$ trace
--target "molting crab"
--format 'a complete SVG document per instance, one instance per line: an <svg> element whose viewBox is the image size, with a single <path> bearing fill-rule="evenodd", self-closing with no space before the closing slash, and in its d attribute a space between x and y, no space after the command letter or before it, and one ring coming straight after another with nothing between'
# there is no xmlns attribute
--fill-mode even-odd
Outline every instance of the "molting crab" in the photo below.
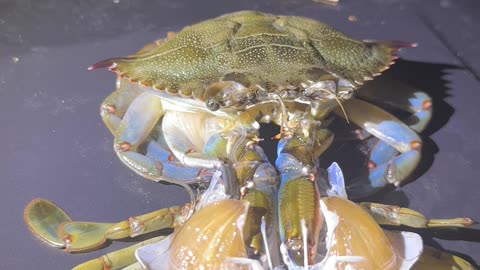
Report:
<svg viewBox="0 0 480 270"><path fill-rule="evenodd" d="M141 263L129 267L163 268L153 257L163 253L171 263L163 266L184 269L204 267L209 268L237 266L274 268L282 262L292 269L299 267L325 269L370 266L397 269L409 269L422 253L421 239L416 235L390 236L374 223L427 227L438 226L468 226L473 222L469 219L429 220L412 210L373 204L357 205L345 200L347 196L356 198L368 195L388 184L399 185L416 167L420 160L421 138L416 134L424 129L431 117L431 99L424 93L408 88L402 93L379 89L358 89L365 82L378 75L393 63L400 48L416 46L408 43L392 41L379 42L354 40L326 25L307 18L275 15L246 11L226 15L187 27L178 33L148 45L135 55L104 60L88 69L106 68L118 73L117 88L101 105L101 115L106 125L115 137L114 148L120 159L135 172L153 181L166 181L184 186L190 192L192 204L160 210L114 224L75 222L62 210L50 202L42 200L33 201L25 211L26 222L34 233L52 245L62 247L71 252L85 251L99 247L108 239L131 237L168 227L178 228L173 236L161 241L151 249L140 248L137 257ZM378 139L370 148L369 174L345 185L340 169L335 165L330 167L326 176L317 159L332 143L334 134L328 129L332 114L343 117L361 128L359 135L372 135ZM259 145L259 128L262 123L276 123L280 128L275 169ZM80 265L78 270L107 267L120 268L133 263L133 251L140 247L134 246L127 255L117 253ZM376 235L385 251L383 261L371 254L364 254L357 245L368 245L368 233ZM404 123L392 115L365 100L385 102L413 114ZM211 239L212 248L203 249L187 247L192 237ZM342 239L353 246L345 249L332 244L332 239ZM399 251L394 242L404 238L405 250ZM407 96L408 103L395 103L400 95ZM219 211L222 215L207 222L205 218ZM365 225L366 229L355 231L355 222ZM210 260L202 261L197 258L211 256ZM212 230L220 232L211 237ZM236 224L226 229L225 224Z"/></svg>

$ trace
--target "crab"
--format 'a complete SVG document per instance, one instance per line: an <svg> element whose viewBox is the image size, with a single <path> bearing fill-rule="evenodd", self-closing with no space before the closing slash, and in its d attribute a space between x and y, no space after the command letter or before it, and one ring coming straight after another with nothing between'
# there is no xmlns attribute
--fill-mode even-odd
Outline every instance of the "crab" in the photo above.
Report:
<svg viewBox="0 0 480 270"><path fill-rule="evenodd" d="M187 27L162 44L129 57L108 59L93 65L89 69L106 68L119 74L121 78L140 85L136 88L124 83L102 103L102 118L115 136L115 150L122 161L139 174L150 179L171 178L165 161L140 154L139 147L147 141L155 126L163 115L161 132L172 155L184 166L210 169L219 165L221 158L206 154L200 141L221 129L209 130L202 126L193 128L179 126L186 121L200 122L203 115L232 122L227 133L242 133L244 129L258 129L258 123L273 122L282 127L282 136L290 136L300 124L306 136L310 125L328 129L328 116L332 113L346 118L381 141L371 148L368 176L347 187L347 192L353 197L363 197L388 184L400 185L416 167L421 157L422 139L416 134L425 128L431 117L432 103L428 94L408 87L401 93L384 89L363 89L356 91L361 85L388 68L396 58L395 54L400 48L417 46L402 42L390 42L356 41L323 24L307 18L271 15L248 11L230 14ZM405 124L394 116L364 100L370 100L391 104L412 114ZM403 96L409 102L402 104L397 102ZM197 112L193 120L183 120L191 115ZM196 134L185 134L190 128Z"/></svg>
<svg viewBox="0 0 480 270"><path fill-rule="evenodd" d="M417 45L395 41L356 41L326 25L310 19L291 16L279 16L250 11L244 11L226 15L190 26L177 33L148 45L135 55L104 60L93 65L89 69L107 68L118 74L117 89L101 104L101 114L104 122L114 136L114 149L121 161L138 174L153 181L164 181L184 186L191 194L191 204L157 211L114 224L75 222L60 208L44 200L33 201L24 212L26 221L33 233L52 245L65 248L70 252L90 250L103 245L107 239L131 237L168 227L179 228L172 241L179 238L180 231L189 231L187 224L197 222L197 215L202 216L212 205L221 201L233 205L232 216L225 212L225 220L240 224L241 239L227 237L240 232L213 227L223 232L220 240L243 241L245 250L233 250L227 257L245 257L250 265L271 268L283 262L290 268L316 266L323 250L319 247L328 201L331 207L348 208L349 202L321 199L328 196L357 198L366 196L389 184L400 185L412 172L420 161L422 142L418 134L425 128L431 117L432 103L427 94L408 87L402 92L388 92L384 89L360 89L363 84L388 68L396 58L395 54L402 48ZM333 115L338 115L360 127L359 137L377 138L370 148L369 174L344 184L340 170L333 166L327 178L317 159L332 143L335 134L328 129ZM363 205L379 223L386 221L413 226L421 219L423 228L434 224L421 215L409 215L409 211L387 206ZM260 146L259 129L262 123L273 123L280 126L277 161L274 168ZM82 265L77 269L90 269L94 267L125 267L125 262L113 264L125 256L116 254ZM365 100L387 103L413 114L404 122ZM473 223L469 218L444 221L440 226L467 226ZM200 267L190 254L190 260L183 259L178 264ZM395 103L401 95L406 97L407 103ZM190 231L184 239L195 237L195 231ZM203 250L196 248L194 257L202 254ZM133 255L128 255L128 264L132 264ZM241 264L246 261L240 258L233 263ZM212 228L196 225L199 230ZM172 244L159 248L166 251Z"/></svg>

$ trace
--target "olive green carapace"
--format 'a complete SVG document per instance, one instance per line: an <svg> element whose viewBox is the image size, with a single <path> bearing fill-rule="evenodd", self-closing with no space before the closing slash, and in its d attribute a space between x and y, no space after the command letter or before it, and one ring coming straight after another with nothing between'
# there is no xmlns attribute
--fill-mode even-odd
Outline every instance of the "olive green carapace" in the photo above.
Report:
<svg viewBox="0 0 480 270"><path fill-rule="evenodd" d="M332 74L338 78L345 78L355 87L386 69L395 58L394 54L402 47L413 46L413 44L398 42L367 42L354 40L326 25L311 19L292 16L279 16L250 11L243 11L225 15L184 28L171 39L150 51L128 57L107 59L94 65L89 69L106 67L133 81L172 93L180 92L183 96L192 96L202 99L205 89L210 85L219 81L232 81L240 83L247 87L258 85L272 92L274 87L289 86L298 86L301 82L315 81L325 74Z"/></svg>

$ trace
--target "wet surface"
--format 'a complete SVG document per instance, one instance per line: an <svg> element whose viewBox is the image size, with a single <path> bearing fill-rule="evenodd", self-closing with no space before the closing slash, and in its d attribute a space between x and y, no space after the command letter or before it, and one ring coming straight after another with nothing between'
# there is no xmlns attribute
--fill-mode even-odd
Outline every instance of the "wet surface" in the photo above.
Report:
<svg viewBox="0 0 480 270"><path fill-rule="evenodd" d="M417 42L420 47L402 51L403 60L388 73L429 93L434 99L434 118L424 134L424 160L414 180L400 189L382 193L374 199L413 208L431 217L446 217L467 216L480 220L479 204L480 200L480 154L479 99L480 95L479 18L480 4L476 1L456 0L421 1L375 0L362 1L344 0L337 6L328 6L306 0L264 1L157 1L153 3L121 0L91 1L0 1L0 99L3 153L0 164L0 210L3 227L0 234L2 248L0 269L65 269L129 244L116 241L106 249L92 253L71 255L43 245L30 234L22 219L23 208L32 199L40 197L55 201L77 220L113 222L156 209L185 203L189 197L180 187L149 182L129 171L117 158L112 149L112 137L102 123L98 112L100 103L114 88L114 75L105 71L88 72L86 68L100 59L130 54L145 44L165 35L169 31L177 31L186 25L233 11L250 9L273 13L305 16L320 20L356 38L384 40L391 39ZM480 263L480 226L466 230L422 232L425 240L436 247L451 251L473 262Z"/></svg>

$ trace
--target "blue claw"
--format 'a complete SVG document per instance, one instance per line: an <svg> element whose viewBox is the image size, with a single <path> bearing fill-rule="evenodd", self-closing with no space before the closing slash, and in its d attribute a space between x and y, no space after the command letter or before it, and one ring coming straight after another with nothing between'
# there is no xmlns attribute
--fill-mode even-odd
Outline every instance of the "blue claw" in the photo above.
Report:
<svg viewBox="0 0 480 270"><path fill-rule="evenodd" d="M188 167L184 165L174 157L172 153L164 148L161 143L155 142L148 142L144 158L149 159L153 162L160 163L163 169L162 172L162 177L169 179L176 179L177 181L194 182L198 178L202 171L202 169L196 168Z"/></svg>
<svg viewBox="0 0 480 270"><path fill-rule="evenodd" d="M349 197L358 198L370 195L388 184L392 184L399 186L415 169L420 161L422 141L416 132L395 117L376 106L360 100L350 100L345 106L347 111L349 111L349 118L356 124L374 136L380 141L370 145L369 163L368 161L369 175L354 179L352 183L347 188ZM425 102L425 100L415 100L415 102Z"/></svg>

